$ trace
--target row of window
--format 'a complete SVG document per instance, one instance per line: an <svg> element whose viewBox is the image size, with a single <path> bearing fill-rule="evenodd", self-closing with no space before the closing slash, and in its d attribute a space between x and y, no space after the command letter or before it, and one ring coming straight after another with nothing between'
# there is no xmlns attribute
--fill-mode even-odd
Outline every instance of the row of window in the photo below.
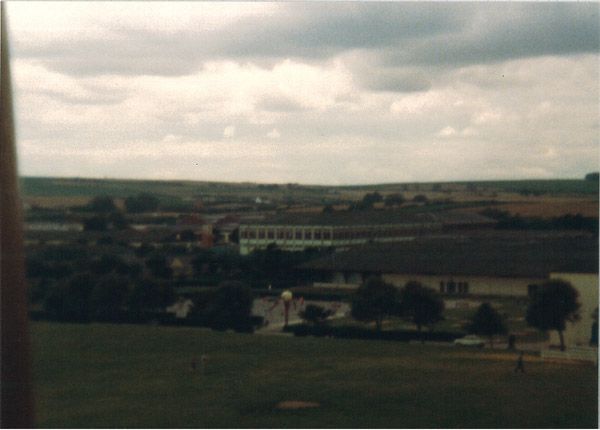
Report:
<svg viewBox="0 0 600 430"><path fill-rule="evenodd" d="M300 240L304 239L305 240L327 240L331 239L331 232L319 230L301 232L303 231L295 231L291 229L280 229L276 231L269 229L260 229L256 230L243 230L239 233L242 239L272 239L289 240L293 239Z"/></svg>
<svg viewBox="0 0 600 430"><path fill-rule="evenodd" d="M451 280L446 282L442 281L440 283L440 288L439 286L440 293L455 294L467 294L469 291L469 282L456 282Z"/></svg>
<svg viewBox="0 0 600 430"><path fill-rule="evenodd" d="M321 229L303 230L289 228L273 229L266 229L262 228L254 229L241 229L240 236L243 239L272 239L289 240L293 239L298 240L327 240L334 239L338 240L361 239L365 239L381 237L401 237L410 234L414 234L417 228L403 227L405 228L385 228L357 230L350 229L346 230L334 230L333 233L330 229L324 230Z"/></svg>

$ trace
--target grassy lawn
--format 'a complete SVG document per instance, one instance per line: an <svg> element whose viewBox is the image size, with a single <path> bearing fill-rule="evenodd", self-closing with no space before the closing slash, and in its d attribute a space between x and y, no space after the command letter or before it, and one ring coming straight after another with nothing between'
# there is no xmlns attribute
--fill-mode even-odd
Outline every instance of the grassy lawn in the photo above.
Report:
<svg viewBox="0 0 600 430"><path fill-rule="evenodd" d="M280 428L333 427L383 428L406 427L597 427L597 370L595 366L543 363L533 356L526 363L527 374L513 374L515 356L502 352L476 351L400 343L218 333L200 329L151 326L81 325L33 323L34 369L37 405L37 426L42 427L170 427L183 428L222 427L276 427ZM317 401L320 408L290 411L277 410L273 406L284 400ZM205 375L190 368L192 358L210 354Z"/></svg>

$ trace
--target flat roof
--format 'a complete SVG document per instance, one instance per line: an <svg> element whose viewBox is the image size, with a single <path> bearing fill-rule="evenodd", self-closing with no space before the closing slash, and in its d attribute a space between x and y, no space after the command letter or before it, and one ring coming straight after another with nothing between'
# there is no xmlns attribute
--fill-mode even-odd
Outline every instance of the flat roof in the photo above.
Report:
<svg viewBox="0 0 600 430"><path fill-rule="evenodd" d="M582 273L598 273L598 239L590 236L550 237L535 237L525 234L521 236L509 237L475 237L418 239L410 241L390 243L373 243L334 253L328 256L304 264L299 268L312 270L433 275L462 276L529 277L546 277L551 272Z"/></svg>
<svg viewBox="0 0 600 430"><path fill-rule="evenodd" d="M476 213L455 211L423 212L418 213L395 210L369 210L365 211L338 211L327 213L293 213L283 214L255 221L242 220L243 225L298 225L349 226L399 224L431 224L446 225L469 224L495 224L494 220Z"/></svg>

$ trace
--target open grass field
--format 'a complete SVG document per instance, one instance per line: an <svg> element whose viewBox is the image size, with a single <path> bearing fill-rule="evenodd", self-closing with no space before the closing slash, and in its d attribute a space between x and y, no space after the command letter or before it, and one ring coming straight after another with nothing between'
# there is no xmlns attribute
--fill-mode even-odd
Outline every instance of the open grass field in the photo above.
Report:
<svg viewBox="0 0 600 430"><path fill-rule="evenodd" d="M225 197L254 199L258 196L265 198L282 197L286 195L293 194L300 198L319 196L326 193L328 187L318 186L305 186L289 187L285 184L275 185L262 185L254 183L240 183L189 181L127 180L115 179L59 178L36 177L21 177L21 188L24 196L65 197L92 197L100 195L108 195L113 197L122 198L144 192L151 193L163 198L208 198L217 196L221 198Z"/></svg>
<svg viewBox="0 0 600 430"><path fill-rule="evenodd" d="M274 427L281 428L334 427L379 428L408 427L568 427L597 428L597 368L592 365L544 363L533 357L527 357L525 374L513 374L515 356L507 353L463 350L446 347L399 343L217 333L201 329L152 326L78 325L35 323L33 327L34 373L37 404L37 426L42 427L145 427L201 428L206 427ZM285 400L317 401L321 407L302 410L277 410L274 405ZM192 357L209 354L205 375L190 368Z"/></svg>
<svg viewBox="0 0 600 430"><path fill-rule="evenodd" d="M471 192L491 191L513 193L537 193L560 194L598 194L599 186L598 182L581 179L545 179L533 180L530 179L526 180L471 181L447 182L407 183L397 184L393 183L368 185L344 186L339 189L348 189L361 190L378 189L384 192L413 191L429 191L435 188L440 188L454 192L468 190Z"/></svg>
<svg viewBox="0 0 600 430"><path fill-rule="evenodd" d="M113 197L117 205L122 207L124 198L143 192L151 193L160 199L163 204L187 207L198 200L222 210L230 205L252 205L257 197L280 205L295 202L290 211L321 213L325 204L335 203L338 209L346 209L349 202L361 200L365 193L378 191L384 195L400 192L409 202L401 210L410 211L457 209L479 212L487 207L493 207L526 217L538 217L547 218L578 213L587 217L597 217L599 208L598 197L598 184L592 181L578 180L544 180L390 184L356 186L324 186L284 184L228 183L191 181L167 181L25 177L20 179L24 202L32 206L51 208L63 208L86 205L94 196L105 195ZM425 207L411 206L411 199L420 194L425 194L431 201L443 202ZM382 202L375 207L384 207Z"/></svg>
<svg viewBox="0 0 600 430"><path fill-rule="evenodd" d="M313 200L327 196L353 200L360 199L367 192L379 191L384 194L395 192L403 192L409 199L420 193L434 193L430 196L437 198L446 197L463 200L461 196L480 199L501 193L519 194L526 193L543 193L551 195L588 195L598 197L598 183L593 181L565 179L561 180L484 181L425 183L384 184L351 186L331 186L213 182L191 181L168 181L66 178L22 177L21 188L25 197L93 197L99 195L108 195L122 198L142 192L149 192L162 197L185 198L220 196L256 198L256 197L280 199L291 195L300 200L305 199Z"/></svg>

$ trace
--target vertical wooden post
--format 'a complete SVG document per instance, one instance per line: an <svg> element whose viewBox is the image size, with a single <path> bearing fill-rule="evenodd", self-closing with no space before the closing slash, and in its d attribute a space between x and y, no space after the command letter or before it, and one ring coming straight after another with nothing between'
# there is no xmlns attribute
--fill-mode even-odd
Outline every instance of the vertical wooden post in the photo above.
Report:
<svg viewBox="0 0 600 430"><path fill-rule="evenodd" d="M0 95L1 101L0 122L0 272L1 330L1 420L0 425L4 428L30 428L34 427L33 400L31 385L27 300L24 270L24 260L21 203L18 192L18 181L15 150L12 100L6 20L6 6L3 1L0 5L1 21L1 79Z"/></svg>

